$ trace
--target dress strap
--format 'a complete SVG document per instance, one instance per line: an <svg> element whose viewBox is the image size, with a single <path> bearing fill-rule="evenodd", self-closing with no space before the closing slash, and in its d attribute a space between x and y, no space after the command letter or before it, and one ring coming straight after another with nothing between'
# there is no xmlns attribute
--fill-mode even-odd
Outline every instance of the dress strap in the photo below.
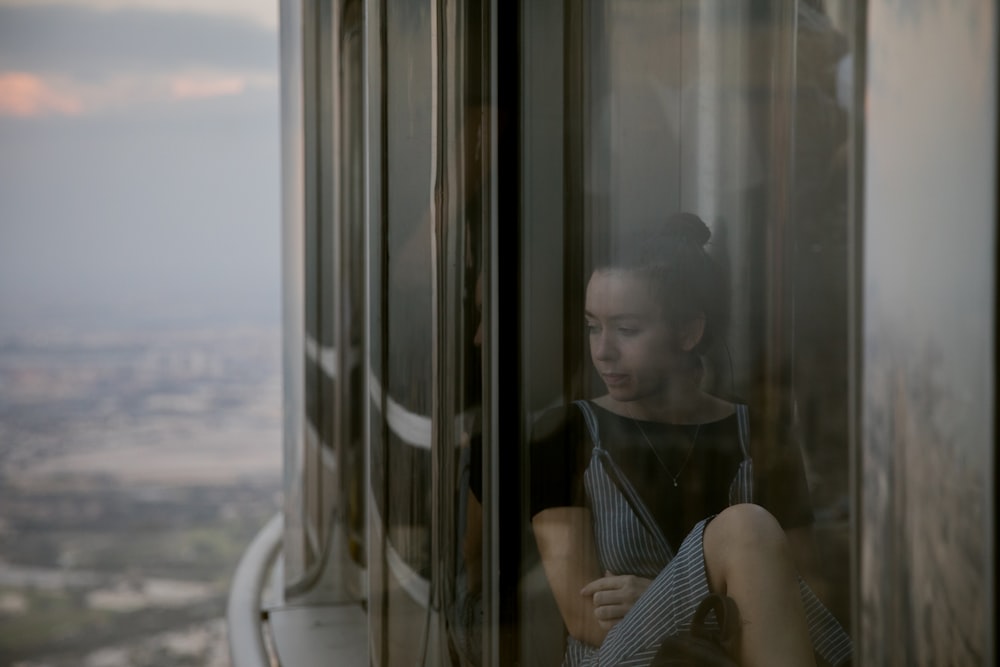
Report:
<svg viewBox="0 0 1000 667"><path fill-rule="evenodd" d="M598 465L589 467L587 474L595 474L611 483L607 486L599 484L592 488L588 487L588 492L593 492L591 500L602 505L610 500L606 494L615 489L625 501L633 514L645 528L661 549L665 561L669 561L674 556L674 551L662 530L658 525L654 517L631 482L615 462L608 451L601 446L597 417L590 402L585 400L573 401L581 411L589 429L594 446L592 452L592 462ZM613 540L619 540L620 525L613 525L606 533Z"/></svg>
<svg viewBox="0 0 1000 667"><path fill-rule="evenodd" d="M743 459L739 466L736 474L731 483L729 492L730 504L747 503L754 503L754 486L753 463L750 454L750 435L748 407L744 404L736 404L736 413L738 424L738 436Z"/></svg>
<svg viewBox="0 0 1000 667"><path fill-rule="evenodd" d="M738 423L739 441L742 453L745 459L750 459L750 432L748 408L746 404L736 404L736 414Z"/></svg>

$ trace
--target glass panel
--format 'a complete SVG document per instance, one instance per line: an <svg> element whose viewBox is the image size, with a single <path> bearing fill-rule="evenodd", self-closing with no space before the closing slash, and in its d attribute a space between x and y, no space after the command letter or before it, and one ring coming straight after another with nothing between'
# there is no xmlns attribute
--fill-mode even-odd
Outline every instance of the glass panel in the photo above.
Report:
<svg viewBox="0 0 1000 667"><path fill-rule="evenodd" d="M334 334L334 314L330 308L333 236L333 221L329 205L331 193L325 179L331 164L330 127L331 112L330 90L328 84L307 87L305 99L306 180L304 196L305 210L305 267L304 287L305 307L304 374L306 455L303 468L303 483L306 505L305 518L308 549L305 572L300 580L288 586L293 596L309 589L316 581L326 537L327 522L323 521L326 489L322 449L330 446L329 431L332 418L329 367L323 368L323 351L330 348ZM305 3L307 17L303 44L305 77L307 81L325 79L329 72L329 2L320 1Z"/></svg>
<svg viewBox="0 0 1000 667"><path fill-rule="evenodd" d="M369 651L372 665L384 665L388 633L383 621L388 611L388 596L384 594L388 578L386 562L382 556L385 546L385 530L383 520L385 515L387 487L385 456L387 437L387 421L383 418L385 402L383 392L385 338L383 330L385 321L384 276L385 217L383 204L384 174L382 161L377 157L383 155L384 135L383 119L384 71L381 1L367 0L364 6L366 21L365 29L366 87L366 172L369 184L367 200L366 290L367 342L365 361L368 406L364 413L368 463L367 516L368 538L368 575Z"/></svg>
<svg viewBox="0 0 1000 667"><path fill-rule="evenodd" d="M439 473L435 512L440 538L440 587L447 631L445 652L453 658L452 665L483 665L484 630L483 625L483 479L482 346L484 342L482 323L484 261L482 240L489 214L487 194L489 154L489 124L494 116L489 99L487 62L484 58L484 2L442 2L441 68L451 85L442 88L444 145L441 155L440 222L436 236L437 336L436 419L438 423L435 466Z"/></svg>
<svg viewBox="0 0 1000 667"><path fill-rule="evenodd" d="M299 602L357 600L362 597L364 507L362 487L364 465L360 410L363 405L362 376L357 367L363 338L363 263L359 262L363 239L363 126L362 106L361 13L359 3L325 1L304 4L307 16L302 40L304 79L315 83L305 88L304 111L305 142L304 227L304 334L301 342L304 398L303 455L294 492L301 493L302 562L286 569L286 596Z"/></svg>
<svg viewBox="0 0 1000 667"><path fill-rule="evenodd" d="M520 396L520 409L531 423L534 415L561 401L567 386L578 380L579 335L569 335L564 322L573 316L564 297L572 285L582 285L582 277L575 277L566 266L578 266L577 259L564 252L568 221L584 204L579 183L582 137L580 125L584 105L579 97L582 39L579 13L585 3L548 2L522 2L522 38L525 57L521 87L523 109L519 118L523 140L521 166L521 196L524 215L521 230L523 283L531 287L522 293L523 340L522 349L524 386L495 400L502 401L497 413L509 419L510 394ZM537 551L526 515L516 531L506 530L504 536L523 534L520 585L517 591L501 591L501 595L516 595L521 647L501 645L500 665L520 660L526 666L558 665L563 659L565 630ZM508 493L505 497L530 508L530 485L523 482L520 496ZM530 469L522 466L521 480L529 480ZM511 486L500 479L498 495ZM491 304L491 312L497 312L498 304ZM579 334L579 326L568 330ZM500 291L511 286L501 283Z"/></svg>
<svg viewBox="0 0 1000 667"><path fill-rule="evenodd" d="M850 655L849 620L847 426L848 327L847 100L838 97L838 74L850 52L843 32L819 3L610 0L599 3L524 3L522 246L524 382L522 394L530 440L524 451L526 520L532 526L522 559L522 655L525 665L568 649L571 665L601 648L601 663L657 651L659 638L690 619L700 599L722 581L748 616L761 617L744 583L772 576L791 583L801 574L806 592L785 588L794 603L744 629L744 651L766 664L768 651L819 653L835 662ZM823 610L807 622L830 633L831 643L810 647L805 608ZM702 530L710 582L697 566L692 576L679 576L688 558L702 562ZM737 536L745 527L774 540L746 547ZM621 620L647 585L649 609ZM599 590L622 597L624 606L606 604ZM739 568L724 555L741 553ZM767 513L742 505L751 500Z"/></svg>
<svg viewBox="0 0 1000 667"><path fill-rule="evenodd" d="M323 341L332 334L331 314L325 306L330 292L325 286L330 268L322 262L330 238L328 213L325 209L327 197L321 175L330 158L324 139L329 139L323 111L329 109L327 86L303 86L300 108L296 109L302 120L302 153L290 158L290 163L302 162L304 178L288 199L299 199L294 222L285 225L288 246L301 242L301 259L288 268L302 272L298 275L286 275L286 285L302 290L291 296L289 302L302 308L300 322L290 327L286 343L286 365L295 371L286 377L287 383L301 382L301 388L290 388L286 383L286 392L300 392L304 400L289 404L300 406L304 414L294 416L294 429L286 435L286 448L293 442L294 471L286 486L289 499L287 506L285 592L288 599L299 599L313 591L321 573L328 523L325 518L331 506L322 451L327 447L330 414L329 403L329 379L321 363ZM304 81L314 80L324 63L322 56L328 17L326 2L302 2L302 33L293 48L300 50L301 75Z"/></svg>
<svg viewBox="0 0 1000 667"><path fill-rule="evenodd" d="M346 352L340 359L339 368L350 369L344 379L344 394L340 399L347 423L341 424L341 436L344 443L344 463L341 478L347 546L349 557L362 568L366 564L365 535L364 437L362 416L366 402L363 367L364 349L364 233L365 229L364 194L364 139L365 135L363 57L363 9L361 0L350 0L344 3L340 28L339 129L338 144L341 168L339 173L340 191L340 214L343 243L340 254L345 289L341 294L342 301L339 310L346 327L343 333Z"/></svg>
<svg viewBox="0 0 1000 667"><path fill-rule="evenodd" d="M296 581L305 569L304 511L302 470L304 458L304 354L305 324L303 279L305 274L303 193L305 188L303 169L282 168L282 211L283 355L283 398L285 406L299 406L285 413L283 432L284 460L284 492L283 557L286 581ZM303 36L302 24L304 19L301 3L281 3L281 77L284 86L281 97L281 140L283 165L303 165L305 149L304 135Z"/></svg>
<svg viewBox="0 0 1000 667"><path fill-rule="evenodd" d="M435 213L432 193L435 180L432 54L433 6L427 1L395 0L384 3L381 80L384 87L384 154L371 156L378 161L384 218L370 221L373 228L369 249L374 258L370 296L373 372L369 379L374 400L371 413L371 458L374 507L370 508L372 527L379 540L372 543L383 561L370 579L381 626L375 651L379 664L398 664L414 661L414 651L427 646L431 566L431 518L432 312L433 276L431 222Z"/></svg>
<svg viewBox="0 0 1000 667"><path fill-rule="evenodd" d="M388 404L404 419L390 421L389 473L391 492L385 518L389 529L389 541L413 570L425 578L429 575L429 423L431 411L431 271L432 159L430 29L430 9L427 2L389 2L386 9L387 111L387 157L386 170L388 216L386 250L391 260L386 271L387 326L385 382Z"/></svg>

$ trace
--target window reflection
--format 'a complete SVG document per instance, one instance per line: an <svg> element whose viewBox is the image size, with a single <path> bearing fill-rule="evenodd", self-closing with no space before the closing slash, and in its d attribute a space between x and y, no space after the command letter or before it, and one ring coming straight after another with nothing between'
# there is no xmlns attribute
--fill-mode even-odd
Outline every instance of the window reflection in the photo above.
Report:
<svg viewBox="0 0 1000 667"><path fill-rule="evenodd" d="M741 660L767 663L789 656L811 659L810 635L828 638L814 648L831 664L840 664L850 656L850 644L843 630L804 584L800 601L795 572L805 570L809 555L796 548L807 545L812 509L798 445L790 438L761 445L748 404L705 391L703 355L724 336L729 304L725 276L704 249L712 233L697 216L681 213L615 242L608 257L596 260L586 291L585 318L591 361L606 388L592 399L546 413L538 423L532 447L532 524L544 568L569 634L566 658L569 664L584 664L595 659L609 663L659 650L662 637L682 632L700 601L712 593L726 592L755 623L743 627Z"/></svg>
<svg viewBox="0 0 1000 667"><path fill-rule="evenodd" d="M372 642L375 664L396 664L411 660L416 646L427 645L427 622L431 612L432 538L432 485L431 462L432 432L432 266L431 225L435 210L432 196L433 164L432 8L429 4L396 1L383 4L385 39L378 61L384 59L384 69L372 83L385 94L385 125L379 129L387 160L378 163L378 181L384 193L384 217L370 224L369 247L372 269L369 275L371 350L371 368L368 380L371 398L371 473L374 503L370 511L372 546L378 555L369 577L371 609L382 622L376 626Z"/></svg>
<svg viewBox="0 0 1000 667"><path fill-rule="evenodd" d="M454 421L459 435L454 446L453 486L447 489L443 502L455 511L444 539L449 548L445 558L450 558L442 588L447 620L449 648L456 664L474 666L483 664L483 649L487 634L484 627L484 562L483 407L483 347L484 343L483 298L485 271L483 234L488 218L487 194L490 124L497 119L489 98L482 51L482 2L465 3L454 38L454 50L459 53L466 76L458 87L462 103L450 118L453 131L448 135L454 149L449 152L444 181L451 196L446 200L442 237L452 239L444 251L462 259L447 264L461 267L461 271L449 272L446 266L438 270L445 279L444 293L454 305L454 314L442 313L444 321L453 323L449 334L438 338L439 348L450 365L443 382L453 385L444 393L455 398L456 406ZM447 410L442 417L451 420Z"/></svg>
<svg viewBox="0 0 1000 667"><path fill-rule="evenodd" d="M525 459L530 461L531 494L526 516L559 612L540 635L535 614L524 607L521 633L525 657L549 649L565 632L567 664L652 658L663 636L690 621L696 603L720 581L677 574L688 556L700 563L703 533L710 571L714 566L711 546L732 539L732 525L753 525L761 535L776 527L789 560L776 576L801 576L802 590L791 588L799 610L793 618L767 617L757 628L783 628L781 640L747 631L750 656L762 645L786 654L813 652L835 665L849 658L847 540L847 257L846 110L837 96L837 71L847 53L847 42L818 3L641 2L624 0L567 8L562 38L566 99L548 98L527 83L524 248L530 284L556 283L563 292L526 291L524 344L533 350L536 342L564 351L562 356L531 353L525 390L532 435ZM742 568L720 575L747 614L760 613L737 583L752 570L753 551ZM554 102L563 109L562 133L532 133L534 118ZM553 150L582 159L563 163L558 174L533 168L534 160ZM535 57L553 58L531 31L547 29L537 24L525 31ZM556 187L566 193L563 202L546 202L534 192ZM531 243L553 243L563 247L561 262ZM728 506L752 501L768 510L760 516ZM534 573L530 544L521 563L526 581ZM564 379L552 411L552 375Z"/></svg>

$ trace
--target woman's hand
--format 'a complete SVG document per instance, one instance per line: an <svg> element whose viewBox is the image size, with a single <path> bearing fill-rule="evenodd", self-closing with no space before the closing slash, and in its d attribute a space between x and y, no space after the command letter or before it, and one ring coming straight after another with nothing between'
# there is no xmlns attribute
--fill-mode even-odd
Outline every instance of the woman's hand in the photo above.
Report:
<svg viewBox="0 0 1000 667"><path fill-rule="evenodd" d="M607 631L621 620L650 585L651 580L633 575L615 575L610 572L605 572L605 576L595 580L586 585L581 591L581 595L592 598L595 617L602 628Z"/></svg>

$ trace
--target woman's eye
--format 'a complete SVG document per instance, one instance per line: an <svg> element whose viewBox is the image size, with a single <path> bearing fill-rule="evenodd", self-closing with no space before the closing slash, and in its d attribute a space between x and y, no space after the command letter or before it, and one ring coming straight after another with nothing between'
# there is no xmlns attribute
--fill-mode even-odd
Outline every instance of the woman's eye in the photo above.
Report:
<svg viewBox="0 0 1000 667"><path fill-rule="evenodd" d="M588 322L585 325L586 330L589 334L593 334L598 333L599 329L598 325Z"/></svg>
<svg viewBox="0 0 1000 667"><path fill-rule="evenodd" d="M635 328L620 327L618 330L619 334L626 337L633 336L637 334L639 330Z"/></svg>

